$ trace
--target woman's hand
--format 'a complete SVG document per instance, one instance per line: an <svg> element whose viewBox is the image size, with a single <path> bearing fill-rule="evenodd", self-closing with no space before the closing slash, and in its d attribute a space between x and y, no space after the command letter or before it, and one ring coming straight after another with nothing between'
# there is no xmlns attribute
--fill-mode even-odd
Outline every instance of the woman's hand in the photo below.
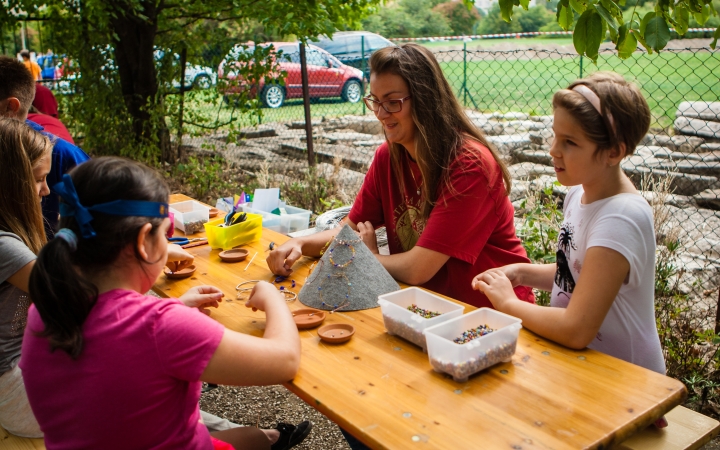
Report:
<svg viewBox="0 0 720 450"><path fill-rule="evenodd" d="M271 284L262 280L254 286L246 303L245 306L252 309L254 311L260 310L265 312L268 302L279 301L284 301L282 294Z"/></svg>
<svg viewBox="0 0 720 450"><path fill-rule="evenodd" d="M506 303L513 300L518 300L514 292L512 282L501 269L491 269L478 275L473 279L472 284L473 289L483 292L488 298L496 309L502 311Z"/></svg>
<svg viewBox="0 0 720 450"><path fill-rule="evenodd" d="M202 286L197 286L190 289L179 298L186 306L197 308L202 312L209 315L210 311L205 308L211 307L218 308L224 293L214 286L204 285Z"/></svg>
<svg viewBox="0 0 720 450"><path fill-rule="evenodd" d="M166 265L171 271L176 272L191 265L194 260L194 256L189 253L177 244L168 244L167 251L167 260Z"/></svg>
<svg viewBox="0 0 720 450"><path fill-rule="evenodd" d="M357 225L358 232L362 240L368 248L373 254L379 254L377 243L377 239L373 225L368 221L364 222L358 222Z"/></svg>
<svg viewBox="0 0 720 450"><path fill-rule="evenodd" d="M268 266L272 273L283 276L288 276L293 272L292 267L297 260L302 257L302 243L296 239L292 239L288 241L272 250L266 259Z"/></svg>

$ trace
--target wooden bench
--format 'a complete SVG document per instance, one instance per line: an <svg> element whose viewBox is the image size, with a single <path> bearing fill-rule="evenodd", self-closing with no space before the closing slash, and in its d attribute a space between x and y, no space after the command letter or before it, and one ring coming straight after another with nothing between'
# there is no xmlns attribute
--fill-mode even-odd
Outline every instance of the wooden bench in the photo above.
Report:
<svg viewBox="0 0 720 450"><path fill-rule="evenodd" d="M650 427L634 435L618 446L614 447L614 450L678 450L682 449L693 450L698 449L710 441L720 433L720 422L682 406L677 406L665 416L668 422L668 427L661 429Z"/></svg>
<svg viewBox="0 0 720 450"><path fill-rule="evenodd" d="M617 450L694 450L702 447L720 433L720 422L679 405L666 415L669 424L667 428L661 430L650 427L638 433L613 449ZM43 439L20 438L10 434L0 427L0 450L45 450Z"/></svg>
<svg viewBox="0 0 720 450"><path fill-rule="evenodd" d="M0 450L45 450L44 439L36 439L17 437L7 432L4 428L0 427Z"/></svg>

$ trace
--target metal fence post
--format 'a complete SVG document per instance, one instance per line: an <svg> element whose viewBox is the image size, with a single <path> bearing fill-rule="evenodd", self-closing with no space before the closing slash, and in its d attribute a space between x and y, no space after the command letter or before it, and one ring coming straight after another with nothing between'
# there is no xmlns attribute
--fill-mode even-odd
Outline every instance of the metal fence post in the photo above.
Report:
<svg viewBox="0 0 720 450"><path fill-rule="evenodd" d="M308 155L308 163L310 167L315 167L315 160L313 146L313 140L312 119L310 109L309 86L306 58L305 44L301 42L299 45L300 54L301 72L304 109L306 134L306 138Z"/></svg>
<svg viewBox="0 0 720 450"><path fill-rule="evenodd" d="M464 40L463 45L463 106L467 107L467 63L466 58L467 54L467 50L466 46L467 44Z"/></svg>
<svg viewBox="0 0 720 450"><path fill-rule="evenodd" d="M184 104L185 82L185 73L187 58L187 48L183 47L180 54L180 62L181 66L180 77L180 95L179 116L178 120L177 151L177 156L179 162L182 158L182 148L183 126Z"/></svg>
<svg viewBox="0 0 720 450"><path fill-rule="evenodd" d="M583 57L584 56L580 55L579 70L580 68L579 74L579 78L583 78Z"/></svg>
<svg viewBox="0 0 720 450"><path fill-rule="evenodd" d="M364 36L361 36L361 62L362 78L362 82L363 96L366 90L365 69L366 65L365 64L365 41ZM364 101L362 101L362 111L364 116L366 113L366 106Z"/></svg>

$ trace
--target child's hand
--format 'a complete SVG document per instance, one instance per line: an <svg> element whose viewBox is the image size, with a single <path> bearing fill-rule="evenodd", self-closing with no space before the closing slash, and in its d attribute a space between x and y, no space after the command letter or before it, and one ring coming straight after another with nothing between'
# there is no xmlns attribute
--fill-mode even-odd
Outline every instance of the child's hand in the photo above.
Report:
<svg viewBox="0 0 720 450"><path fill-rule="evenodd" d="M191 288L183 295L179 298L187 307L195 307L205 314L209 315L211 313L205 308L212 307L219 308L219 303L224 295L217 287L205 285L207 286L199 286Z"/></svg>
<svg viewBox="0 0 720 450"><path fill-rule="evenodd" d="M253 311L265 311L268 302L279 301L285 302L281 293L271 284L262 280L254 286L249 298L245 304L246 307L252 308Z"/></svg>
<svg viewBox="0 0 720 450"><path fill-rule="evenodd" d="M189 253L177 244L168 244L167 249L167 260L166 264L168 268L175 272L191 265L194 260L194 256Z"/></svg>
<svg viewBox="0 0 720 450"><path fill-rule="evenodd" d="M511 283L513 288L514 288L520 285L523 285L521 272L521 268L524 264L511 264L493 270L501 271L509 279Z"/></svg>
<svg viewBox="0 0 720 450"><path fill-rule="evenodd" d="M504 303L513 299L517 299L513 289L513 286L510 280L502 270L498 269L491 269L478 275L473 279L472 284L473 289L483 292L488 298L496 309L502 310Z"/></svg>
<svg viewBox="0 0 720 450"><path fill-rule="evenodd" d="M371 223L372 222L366 221L368 222L358 222L357 224L358 232L361 238L370 251L374 254L378 254L377 239L374 228Z"/></svg>

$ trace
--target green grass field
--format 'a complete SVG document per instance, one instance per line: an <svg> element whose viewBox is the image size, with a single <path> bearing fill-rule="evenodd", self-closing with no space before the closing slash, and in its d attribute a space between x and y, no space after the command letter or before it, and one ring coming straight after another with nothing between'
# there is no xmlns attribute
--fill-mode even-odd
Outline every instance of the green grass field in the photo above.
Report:
<svg viewBox="0 0 720 450"><path fill-rule="evenodd" d="M551 99L554 92L580 77L580 56L553 52L491 52L479 50L467 53L467 63L464 68L462 52L440 53L438 57L444 72L461 102L467 107L481 111L521 111L536 115L552 114ZM695 53L665 51L659 54L635 53L631 59L621 60L610 52L602 53L596 65L586 58L582 59L582 74L586 75L599 70L614 70L639 85L647 99L654 117L653 126L665 128L671 126L679 103L688 100L720 101L720 52L700 51ZM311 113L314 119L329 118L352 114L364 114L363 103L347 104L338 98L312 100ZM304 120L302 99L292 99L279 109L262 108L262 123ZM186 103L186 111L202 112L220 123L227 122L234 110L218 98L213 102L191 100ZM257 116L245 117L236 122L236 126L248 126L258 122Z"/></svg>

